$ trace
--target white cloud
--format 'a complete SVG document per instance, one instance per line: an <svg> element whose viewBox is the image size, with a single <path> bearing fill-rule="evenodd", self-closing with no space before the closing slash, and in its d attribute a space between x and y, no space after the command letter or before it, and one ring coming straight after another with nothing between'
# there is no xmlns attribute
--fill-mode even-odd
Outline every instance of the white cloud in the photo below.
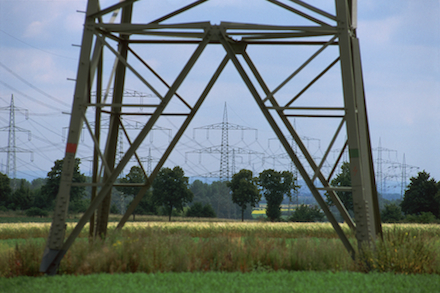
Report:
<svg viewBox="0 0 440 293"><path fill-rule="evenodd" d="M29 38L47 38L48 36L46 29L48 27L47 23L40 21L34 21L28 25L25 32L24 33L24 37Z"/></svg>

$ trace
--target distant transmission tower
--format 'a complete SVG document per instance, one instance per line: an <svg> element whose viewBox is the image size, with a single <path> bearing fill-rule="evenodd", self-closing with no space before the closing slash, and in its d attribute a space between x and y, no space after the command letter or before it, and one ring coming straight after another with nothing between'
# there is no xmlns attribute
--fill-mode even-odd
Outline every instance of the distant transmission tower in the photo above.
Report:
<svg viewBox="0 0 440 293"><path fill-rule="evenodd" d="M6 172L9 178L16 179L16 152L22 153L26 152L31 153L33 152L16 146L16 132L24 132L28 133L28 139L31 139L31 131L15 126L15 112L23 112L27 120L28 118L28 113L27 109L23 109L15 107L14 102L14 98L11 94L11 102L9 107L0 108L0 110L5 110L9 111L9 125L6 127L0 128L0 131L8 131L8 146L0 148L0 152L7 152L7 161ZM15 179L14 181L14 189L15 187Z"/></svg>
<svg viewBox="0 0 440 293"><path fill-rule="evenodd" d="M227 181L231 178L230 165L229 163L232 158L232 173L236 172L235 171L235 161L236 155L245 154L251 155L254 154L258 154L263 155L263 154L251 150L247 150L242 148L236 147L231 147L229 144L229 130L250 130L255 131L255 135L257 138L257 129L229 123L227 113L227 106L225 102L223 117L223 121L220 123L194 128L194 131L198 129L215 130L222 130L221 142L220 146L216 146L204 148L198 150L187 152L188 153L200 153L198 154L207 153L220 153L220 167L218 175L221 181ZM209 174L212 175L217 172L214 172Z"/></svg>
<svg viewBox="0 0 440 293"><path fill-rule="evenodd" d="M228 134L229 130L226 102L224 108L222 127L221 125L222 132L221 149L220 170L220 181L230 180L229 163L229 141Z"/></svg>
<svg viewBox="0 0 440 293"><path fill-rule="evenodd" d="M392 156L397 158L397 151L381 147L381 139L379 139L379 144L377 149L373 149L373 151L377 150L378 153L376 163L376 167L377 171L376 174L377 188L379 193L383 195L387 190L386 178L390 178L393 177L389 175L384 173L383 168L384 165L392 165L396 164L396 161L391 160L391 154L392 154L394 155ZM389 155L387 155L388 159L383 159L383 153L385 152Z"/></svg>
<svg viewBox="0 0 440 293"><path fill-rule="evenodd" d="M403 159L401 167L402 171L401 176L401 199L403 199L406 187L407 187L408 177L410 176L408 173L408 169L411 173L414 170L419 170L419 167L406 164L406 161L405 154L403 154Z"/></svg>

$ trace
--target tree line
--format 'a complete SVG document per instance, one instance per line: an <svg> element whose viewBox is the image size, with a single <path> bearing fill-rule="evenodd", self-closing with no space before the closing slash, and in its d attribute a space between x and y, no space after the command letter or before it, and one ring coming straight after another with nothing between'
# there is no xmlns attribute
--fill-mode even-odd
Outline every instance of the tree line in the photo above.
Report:
<svg viewBox="0 0 440 293"><path fill-rule="evenodd" d="M252 219L252 209L263 200L267 203L266 216L269 221L282 221L281 204L285 198L291 199L293 193L298 190L297 180L290 171L265 170L254 177L252 171L244 169L233 175L230 181L215 181L209 184L196 180L190 184L182 169L178 165L172 169L162 168L137 207L133 214L144 215L167 215L171 221L171 216L206 217L214 217L234 219ZM12 191L11 184L12 180L0 172L0 211L21 210L30 216L47 216L53 209L60 182L63 160L57 160L45 178L37 178L30 183L23 178L13 182L20 187ZM415 177L411 177L402 201L387 201L380 197L381 209L382 222L434 222L440 220L440 182L437 182L424 170ZM146 178L141 168L134 165L127 175L119 179L113 193L118 195L128 204L139 192L140 186L128 186L127 183L146 183ZM74 213L84 212L90 204L90 190L83 186L72 186L70 197L69 212ZM294 221L324 221L325 217L318 206L301 204L297 207L287 220ZM332 186L351 186L350 168L347 162L342 164L340 173L330 182ZM353 200L350 192L339 192L337 194L348 211L353 215ZM80 160L76 159L73 181L79 183L91 180L79 170ZM112 204L111 213L123 213L123 207ZM333 205L331 197L326 193L327 204Z"/></svg>
<svg viewBox="0 0 440 293"><path fill-rule="evenodd" d="M423 223L440 222L440 181L436 182L434 178L431 178L429 173L422 171L415 177L411 177L409 185L406 188L402 200L386 201L379 193L379 202L381 206L381 218L382 222L389 223L406 222ZM331 182L331 186L351 186L350 167L349 162L342 163L341 171ZM349 213L353 213L353 201L351 192L340 192L336 192ZM327 193L327 203L333 206L333 201Z"/></svg>

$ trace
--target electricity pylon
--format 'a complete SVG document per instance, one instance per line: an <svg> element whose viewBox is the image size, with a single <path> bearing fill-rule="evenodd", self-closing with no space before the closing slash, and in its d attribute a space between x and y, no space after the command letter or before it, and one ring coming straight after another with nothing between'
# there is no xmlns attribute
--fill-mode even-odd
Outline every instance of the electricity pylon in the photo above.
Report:
<svg viewBox="0 0 440 293"><path fill-rule="evenodd" d="M126 0L102 9L98 0L89 0L87 8L69 132L59 191L57 196L53 220L40 270L49 274L56 273L59 263L86 223L97 210L97 222L94 235L106 235L112 185L132 156L136 156L140 145L156 123L162 116L183 117L183 122L152 172L118 224L117 229L122 228L198 110L228 63L235 68L251 95L293 162L349 253L354 258L355 250L323 198L323 192L327 192L350 228L354 231L360 248L382 234L372 158L358 39L356 35L357 19L357 0L335 0L335 13L326 11L300 0L290 0L290 5L274 0L265 1L293 17L285 19L302 19L296 24L257 24L234 22L223 22L214 25L208 21L179 23L171 20L209 1L200 0L156 19L150 19L143 13L142 23L132 21L132 15L137 5L153 3L147 0L142 1ZM95 144L95 165L104 169L103 177L93 176L92 185L101 189L93 191L91 204L65 241L65 223L75 158L80 132L84 122ZM319 48L298 67L292 65L292 73L286 77L278 72L269 72L266 76L279 76L283 81L276 87L269 86L251 57L248 48L264 45L269 57L271 49L280 46L288 47L290 51L284 58L295 56L294 49L303 46ZM154 44L168 45L172 48L188 45L196 48L172 83L168 83L145 60L151 56L138 48ZM315 161L293 126L290 119L295 117L312 121L330 119L337 124L321 162ZM177 93L206 49L211 46L221 47L225 55L201 93L185 98ZM336 187L329 184L331 178L326 176L321 168L336 143L342 139L342 150L348 147L351 172L352 187ZM119 126L123 126L122 115L136 115L131 110L143 106L152 110L142 114L148 119L130 145L121 161L115 165L116 148ZM329 102L340 93L329 93L319 106L317 99L308 102L306 92L333 68L339 63L342 91L339 104ZM312 79L292 98L282 94L282 90L317 57L331 56L328 65ZM125 104L122 98L127 75L150 90L154 96L148 105ZM111 122L104 147L99 144L99 131L91 129L86 109L95 110L95 121L103 114L109 115ZM112 103L104 103L99 96L92 100L90 93L92 87L96 87L96 93L102 92L103 76L111 76L114 81ZM356 225L335 193L339 190L352 191ZM115 56L117 60L114 71L104 73L104 48L107 55ZM293 150L287 138L288 134L293 137L298 148L297 153ZM120 23L116 23L115 13L121 9ZM306 165L315 172L311 177L306 171ZM182 110L175 110L178 103ZM306 159L301 161L299 155Z"/></svg>
<svg viewBox="0 0 440 293"><path fill-rule="evenodd" d="M0 128L0 131L8 131L8 146L0 148L0 152L7 152L7 168L6 172L9 178L16 179L16 154L17 152L21 153L26 152L32 154L32 151L16 146L16 132L27 132L29 141L31 137L31 131L16 126L15 119L15 112L23 112L27 120L28 118L28 110L16 107L14 103L14 98L11 94L11 101L9 107L0 108L0 110L7 110L9 113L9 126L7 127ZM16 180L14 180L14 190L15 188Z"/></svg>
<svg viewBox="0 0 440 293"><path fill-rule="evenodd" d="M238 147L231 147L229 144L229 131L241 130L243 135L244 131L255 131L255 139L257 139L257 129L235 124L229 123L228 121L227 108L227 104L225 103L222 122L195 128L194 129L194 134L196 130L221 130L221 144L216 146L208 147L192 151L186 152L186 154L191 153L196 153L200 154L204 153L215 154L220 154L220 165L219 172L211 172L210 175L214 175L214 177L218 177L221 181L229 181L231 177L235 172L235 156L244 154L253 155L264 155L261 153ZM231 165L229 164L232 159Z"/></svg>

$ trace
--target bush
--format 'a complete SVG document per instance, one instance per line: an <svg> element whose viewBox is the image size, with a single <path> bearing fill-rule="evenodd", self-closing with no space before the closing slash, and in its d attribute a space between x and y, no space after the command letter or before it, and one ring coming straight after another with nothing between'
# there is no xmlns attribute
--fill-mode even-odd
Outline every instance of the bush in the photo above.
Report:
<svg viewBox="0 0 440 293"><path fill-rule="evenodd" d="M32 207L25 211L26 216L31 217L38 217L36 216L42 217L46 217L48 216L48 212L37 207Z"/></svg>
<svg viewBox="0 0 440 293"><path fill-rule="evenodd" d="M392 204L386 204L384 208L381 212L381 218L382 222L387 223L395 223L401 221L403 218L402 212L400 206L401 205L390 203Z"/></svg>
<svg viewBox="0 0 440 293"><path fill-rule="evenodd" d="M311 206L303 204L297 207L297 208L290 217L288 221L297 222L314 222L321 221L323 220L325 216L317 206Z"/></svg>
<svg viewBox="0 0 440 293"><path fill-rule="evenodd" d="M77 199L79 200L74 200L70 202L69 207L69 212L74 213L83 213L86 211L90 204L90 200L88 199Z"/></svg>
<svg viewBox="0 0 440 293"><path fill-rule="evenodd" d="M437 223L438 221L436 217L430 212L421 212L420 215L407 215L405 219L405 222L414 223L425 223L423 224L432 223Z"/></svg>
<svg viewBox="0 0 440 293"><path fill-rule="evenodd" d="M215 212L211 205L207 204L203 206L201 202L197 202L187 210L186 215L188 217L198 217L211 218L215 218L216 216Z"/></svg>
<svg viewBox="0 0 440 293"><path fill-rule="evenodd" d="M112 204L110 208L110 213L113 214L119 214L120 212L118 208L115 204Z"/></svg>
<svg viewBox="0 0 440 293"><path fill-rule="evenodd" d="M362 254L360 254L360 267L364 266L363 271L389 272L407 274L427 274L438 273L438 257L436 245L436 240L421 233L416 231L410 232L400 229L395 229L384 233L383 240L379 239L374 247L365 247Z"/></svg>

